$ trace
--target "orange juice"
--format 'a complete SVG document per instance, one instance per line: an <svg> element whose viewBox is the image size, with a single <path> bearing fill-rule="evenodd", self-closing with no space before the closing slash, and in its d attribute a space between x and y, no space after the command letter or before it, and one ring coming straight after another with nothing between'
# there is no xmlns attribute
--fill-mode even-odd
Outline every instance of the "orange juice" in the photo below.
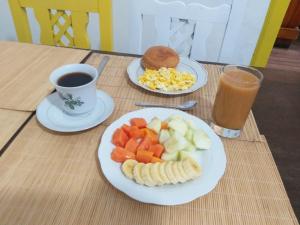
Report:
<svg viewBox="0 0 300 225"><path fill-rule="evenodd" d="M224 128L235 130L240 130L244 125L259 89L262 77L262 74L257 70L245 67L229 66L225 66L223 73L220 79L218 89L213 108L212 116L215 124Z"/></svg>

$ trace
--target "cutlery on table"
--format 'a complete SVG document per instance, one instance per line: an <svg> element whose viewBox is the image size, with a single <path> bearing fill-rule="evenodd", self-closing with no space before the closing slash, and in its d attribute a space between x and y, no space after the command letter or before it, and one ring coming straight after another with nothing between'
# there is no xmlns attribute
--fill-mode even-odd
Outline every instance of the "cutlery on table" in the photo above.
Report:
<svg viewBox="0 0 300 225"><path fill-rule="evenodd" d="M135 104L136 106L149 107L158 107L169 108L173 108L183 110L189 110L196 106L197 102L198 101L192 100L188 100L190 101L187 101L177 105L170 105L154 103L140 102L136 102Z"/></svg>
<svg viewBox="0 0 300 225"><path fill-rule="evenodd" d="M99 75L100 77L100 75L104 69L110 58L109 56L104 56L98 66L97 69Z"/></svg>

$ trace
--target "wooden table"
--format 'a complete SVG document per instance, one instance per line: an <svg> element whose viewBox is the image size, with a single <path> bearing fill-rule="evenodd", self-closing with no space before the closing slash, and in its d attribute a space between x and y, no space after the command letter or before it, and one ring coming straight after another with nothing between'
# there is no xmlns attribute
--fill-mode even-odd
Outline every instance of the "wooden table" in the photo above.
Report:
<svg viewBox="0 0 300 225"><path fill-rule="evenodd" d="M207 121L211 119L211 108L216 90L221 66L204 64L209 74L207 86L192 94L173 98L158 95L154 95L139 89L130 83L126 74L126 67L134 57L126 56L110 55L110 60L99 79L97 86L111 95L114 99L116 106L114 113L110 118L100 125L87 131L69 134L56 133L43 128L37 121L33 111L23 123L16 123L17 133L8 139L3 154L0 159L0 224L10 225L15 224L151 224L298 224L266 140L264 136L259 133L252 113L250 114L242 134L240 138L234 140L222 139L224 144L228 162L225 174L215 189L208 194L190 203L178 206L159 206L140 203L131 199L111 186L102 174L97 157L97 149L102 133L109 124L123 114L139 108L133 105L137 99L165 103L176 103L191 98L199 99L199 104L191 113ZM95 52L81 62L97 65L104 55Z"/></svg>

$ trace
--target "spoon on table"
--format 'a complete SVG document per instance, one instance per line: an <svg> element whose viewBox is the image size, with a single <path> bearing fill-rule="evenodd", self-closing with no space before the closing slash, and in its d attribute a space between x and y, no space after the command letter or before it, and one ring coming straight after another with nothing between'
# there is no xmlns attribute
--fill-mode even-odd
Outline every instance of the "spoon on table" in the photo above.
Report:
<svg viewBox="0 0 300 225"><path fill-rule="evenodd" d="M110 58L109 56L104 56L98 66L97 69L99 76L100 76L105 67L108 62Z"/></svg>
<svg viewBox="0 0 300 225"><path fill-rule="evenodd" d="M173 108L183 110L189 110L193 108L197 103L198 102L194 100L190 100L188 101L187 101L177 105L169 105L153 103L141 102L136 102L135 104L136 106L149 107L158 107L169 108Z"/></svg>

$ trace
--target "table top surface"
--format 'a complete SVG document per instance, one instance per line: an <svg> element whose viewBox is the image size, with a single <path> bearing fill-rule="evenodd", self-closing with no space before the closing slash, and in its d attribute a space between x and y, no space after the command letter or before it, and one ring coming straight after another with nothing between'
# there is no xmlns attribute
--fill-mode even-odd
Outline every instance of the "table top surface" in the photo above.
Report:
<svg viewBox="0 0 300 225"><path fill-rule="evenodd" d="M80 63L89 52L86 50L80 50L68 48L55 48L50 46L40 45L36 45L14 42L0 41L0 65L1 69L0 84L0 108L5 109L10 109L22 111L33 111L36 109L36 105L46 96L54 90L53 86L48 81L49 74L56 68L65 64Z"/></svg>
<svg viewBox="0 0 300 225"><path fill-rule="evenodd" d="M18 108L2 109L0 100L0 121L12 121L9 130L4 131L7 137L1 143L0 173L2 177L0 183L0 216L6 224L19 224L21 220L26 224L89 224L97 224L101 221L116 224L121 222L141 224L175 224L179 223L193 224L200 220L205 223L238 224L242 221L254 224L298 224L283 185L265 137L259 131L252 113L250 114L241 137L235 140L222 139L228 159L228 163L226 172L216 189L209 194L188 204L174 207L160 207L138 203L113 188L105 179L102 174L95 154L99 141L99 137L108 125L117 118L127 112L137 109L134 103L137 99L165 103L177 103L190 97L200 100L198 105L191 113L207 121L211 120L210 116L212 103L214 98L221 66L214 64L203 64L209 75L208 84L200 90L187 96L175 97L171 98L158 95L153 95L132 85L126 75L126 68L135 55L110 53L110 60L99 79L97 87L109 93L114 99L116 107L112 116L102 124L88 131L71 134L60 134L52 132L42 127L37 121L33 112L24 112ZM103 52L96 51L91 53L81 52L73 60L97 66L103 56ZM148 214L148 220L144 220L143 216L136 215L135 210L140 211L141 215ZM150 219L154 216L162 218L167 215L164 219ZM120 214L111 217L115 211ZM171 218L176 215L177 222ZM55 49L62 49L57 47L49 47Z"/></svg>

